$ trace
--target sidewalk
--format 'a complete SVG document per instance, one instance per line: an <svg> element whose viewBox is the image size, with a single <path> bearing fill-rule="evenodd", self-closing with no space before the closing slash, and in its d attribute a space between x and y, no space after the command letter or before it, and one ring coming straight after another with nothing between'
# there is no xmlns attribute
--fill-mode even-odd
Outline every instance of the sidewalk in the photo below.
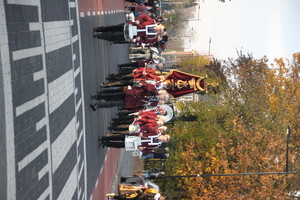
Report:
<svg viewBox="0 0 300 200"><path fill-rule="evenodd" d="M118 185L122 176L126 176L134 174L134 171L143 169L143 162L140 158L132 157L131 153L129 152L127 152L123 149L120 155L120 157L115 175L111 189L111 192L117 194L118 192Z"/></svg>

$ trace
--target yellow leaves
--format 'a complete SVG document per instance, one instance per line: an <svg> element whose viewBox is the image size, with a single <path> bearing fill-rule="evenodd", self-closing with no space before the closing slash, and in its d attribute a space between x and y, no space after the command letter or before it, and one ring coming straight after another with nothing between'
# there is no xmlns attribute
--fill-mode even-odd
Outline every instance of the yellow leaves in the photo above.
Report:
<svg viewBox="0 0 300 200"><path fill-rule="evenodd" d="M278 111L279 101L278 97L277 97L273 94L272 93L268 100L269 102L268 101L271 111L275 113L276 112Z"/></svg>

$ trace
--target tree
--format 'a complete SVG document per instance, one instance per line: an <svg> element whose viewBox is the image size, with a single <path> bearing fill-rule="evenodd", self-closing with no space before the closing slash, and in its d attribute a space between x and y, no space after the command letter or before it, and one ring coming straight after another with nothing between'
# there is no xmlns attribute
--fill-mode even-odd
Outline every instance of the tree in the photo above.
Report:
<svg viewBox="0 0 300 200"><path fill-rule="evenodd" d="M220 93L212 95L204 101L182 104L183 115L192 115L197 117L197 121L186 122L177 120L170 133L174 138L170 145L172 150L170 159L166 163L167 174L174 175L203 174L232 173L257 172L284 171L285 167L286 129L288 124L292 127L291 152L289 165L291 170L298 169L295 161L299 160L299 142L300 134L299 130L300 124L299 120L300 103L299 66L295 63L290 63L278 58L270 66L266 57L259 59L254 59L251 54L244 55L240 51L236 60L231 59L224 63L226 67L222 76L218 76L214 68L215 80L225 80L225 84ZM171 195L184 199L291 199L287 194L296 190L299 182L299 176L264 176L238 177L221 177L182 179L167 181L166 187ZM213 69L209 65L202 67L195 65L197 69L193 69L191 59L184 68L192 71Z"/></svg>

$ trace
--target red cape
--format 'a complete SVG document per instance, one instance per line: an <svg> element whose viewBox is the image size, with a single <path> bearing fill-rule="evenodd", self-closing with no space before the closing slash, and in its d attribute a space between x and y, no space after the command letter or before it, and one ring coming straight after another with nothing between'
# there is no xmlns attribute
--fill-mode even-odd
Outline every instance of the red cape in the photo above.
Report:
<svg viewBox="0 0 300 200"><path fill-rule="evenodd" d="M207 89L206 86L206 77L202 77L195 75L190 74L176 70L172 70L166 77L164 81L170 83L170 86L166 89L168 93L175 97L178 97L186 94L191 93L198 91L204 91Z"/></svg>

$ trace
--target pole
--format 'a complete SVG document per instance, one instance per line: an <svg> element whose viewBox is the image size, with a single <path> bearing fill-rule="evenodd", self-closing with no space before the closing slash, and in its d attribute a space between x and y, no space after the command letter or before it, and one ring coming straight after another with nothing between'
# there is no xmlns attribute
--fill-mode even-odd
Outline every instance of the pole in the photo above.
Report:
<svg viewBox="0 0 300 200"><path fill-rule="evenodd" d="M291 134L290 126L288 126L287 131L287 139L286 143L287 141L286 154L286 172L288 172L289 168L288 170L288 166L289 152L288 154L289 150L289 145Z"/></svg>
<svg viewBox="0 0 300 200"><path fill-rule="evenodd" d="M210 57L210 49L211 41L211 37L209 37L209 45L208 54Z"/></svg>
<svg viewBox="0 0 300 200"><path fill-rule="evenodd" d="M253 173L242 173L224 174L201 174L191 175L173 176L163 176L148 178L149 179L158 179L175 178L185 178L202 177L213 177L230 176L243 176L260 175L258 176L267 175L282 175L295 174L298 172L257 172Z"/></svg>
<svg viewBox="0 0 300 200"><path fill-rule="evenodd" d="M200 20L200 4L199 2L198 9L198 20Z"/></svg>

